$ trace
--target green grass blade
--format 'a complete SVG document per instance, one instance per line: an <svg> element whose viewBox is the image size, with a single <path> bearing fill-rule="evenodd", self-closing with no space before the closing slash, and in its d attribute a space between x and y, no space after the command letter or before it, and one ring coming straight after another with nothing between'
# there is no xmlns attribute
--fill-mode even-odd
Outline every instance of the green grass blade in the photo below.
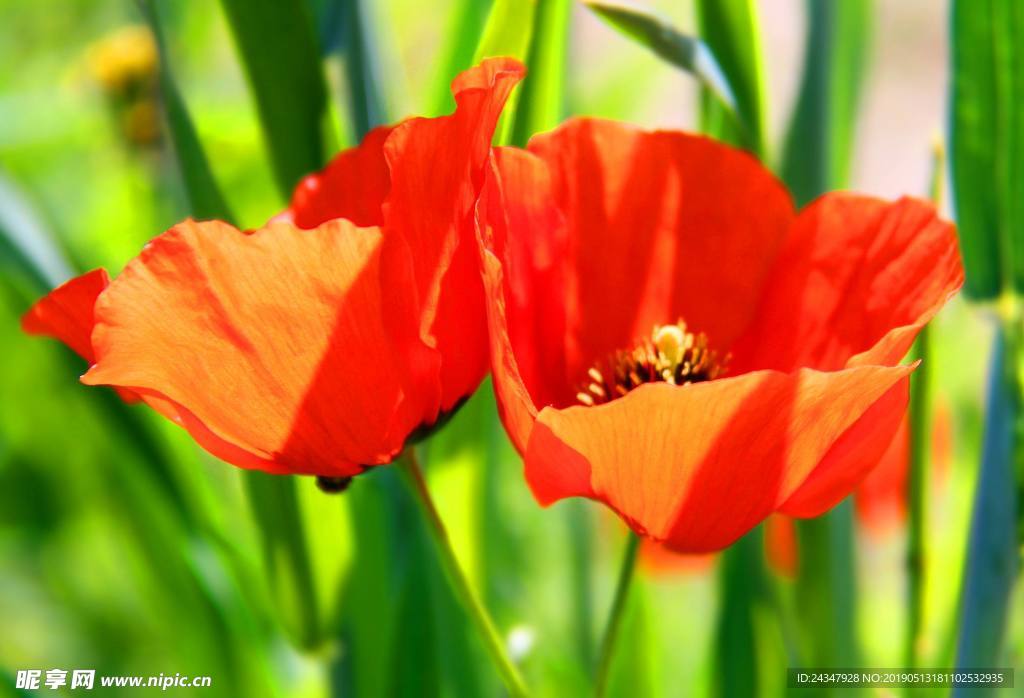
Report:
<svg viewBox="0 0 1024 698"><path fill-rule="evenodd" d="M252 510L260 531L264 560L279 614L286 629L300 648L313 649L318 645L324 629L320 620L318 603L306 538L303 531L294 477L273 475L255 471L245 473L244 481Z"/></svg>
<svg viewBox="0 0 1024 698"><path fill-rule="evenodd" d="M445 58L441 61L442 68L437 80L436 100L430 114L450 113L454 107L454 101L450 89L450 83L457 74L471 66L482 36L492 5L492 0L461 0L458 8L453 14L452 24L447 33L447 39L441 44L447 51Z"/></svg>
<svg viewBox="0 0 1024 698"><path fill-rule="evenodd" d="M169 59L153 0L139 0L139 6L154 36L159 55L159 77L164 117L188 200L190 212L195 218L230 220L232 215L216 181L198 137L195 127L170 69Z"/></svg>
<svg viewBox="0 0 1024 698"><path fill-rule="evenodd" d="M796 591L799 602L797 611L802 633L801 653L810 667L858 667L861 658L857 630L857 601L853 504L848 498L825 516L798 522L800 560ZM849 692L836 688L834 695L844 695Z"/></svg>
<svg viewBox="0 0 1024 698"><path fill-rule="evenodd" d="M719 573L719 586L721 597L714 647L714 695L726 697L733 696L752 696L758 694L758 669L755 621L756 607L764 585L763 533L759 526L723 552Z"/></svg>
<svg viewBox="0 0 1024 698"><path fill-rule="evenodd" d="M965 293L978 300L996 298L1004 289L1024 290L1024 118L1024 7L1016 0L954 0L951 10L951 57L950 148L953 197L966 273Z"/></svg>
<svg viewBox="0 0 1024 698"><path fill-rule="evenodd" d="M345 56L344 62L348 88L349 110L356 139L360 140L369 130L385 121L385 112L379 89L375 59L372 53L373 42L367 37L367 25L363 0L338 0L341 12L341 27Z"/></svg>
<svg viewBox="0 0 1024 698"><path fill-rule="evenodd" d="M706 91L702 94L702 120L706 126L705 130L720 139L744 147L765 158L765 87L760 45L760 33L753 0L699 0L696 4L698 24L701 37L716 58L735 99L735 108L741 122L747 126L746 132L738 130L730 115L722 113L722 102Z"/></svg>
<svg viewBox="0 0 1024 698"><path fill-rule="evenodd" d="M1022 454L1020 441L1022 430L1020 370L1020 332L1018 319L1001 325L996 336L991 365L980 471L975 493L961 601L961 611L956 661L957 669L1002 666L1006 630L1009 620L1012 589L1020 567L1020 541L1017 530L1017 498L1014 479ZM983 694L985 689L955 689L953 696Z"/></svg>
<svg viewBox="0 0 1024 698"><path fill-rule="evenodd" d="M849 174L856 117L866 68L872 1L868 0L835 0L831 3L807 0L809 32L804 58L803 76L795 112L787 133L779 173L790 188L798 205L803 205L828 190L845 186Z"/></svg>
<svg viewBox="0 0 1024 698"><path fill-rule="evenodd" d="M277 185L283 197L289 198L295 185L305 175L321 167L324 161L324 141L322 129L326 121L327 90L311 13L305 0L221 0L253 93Z"/></svg>
<svg viewBox="0 0 1024 698"><path fill-rule="evenodd" d="M611 26L644 46L669 63L693 75L701 84L728 111L722 112L735 122L732 128L738 128L746 140L752 132L751 125L739 120L744 114L739 111L735 92L712 50L699 38L682 34L665 21L644 11L611 3L590 0L585 4Z"/></svg>
<svg viewBox="0 0 1024 698"><path fill-rule="evenodd" d="M26 197L0 169L0 266L6 279L17 280L30 300L47 292L70 277L72 272L61 250Z"/></svg>
<svg viewBox="0 0 1024 698"><path fill-rule="evenodd" d="M536 12L535 24L527 62L528 72L522 86L522 93L515 115L511 139L513 145L524 146L532 134L554 128L565 117L565 84L567 67L569 30L572 5L572 0L539 0Z"/></svg>
<svg viewBox="0 0 1024 698"><path fill-rule="evenodd" d="M516 58L526 64L534 29L534 25L538 4L536 0L495 0L474 56L474 64L486 58L504 56ZM517 88L510 95L495 131L494 142L498 144L508 144L512 135L512 114L516 113L521 90Z"/></svg>

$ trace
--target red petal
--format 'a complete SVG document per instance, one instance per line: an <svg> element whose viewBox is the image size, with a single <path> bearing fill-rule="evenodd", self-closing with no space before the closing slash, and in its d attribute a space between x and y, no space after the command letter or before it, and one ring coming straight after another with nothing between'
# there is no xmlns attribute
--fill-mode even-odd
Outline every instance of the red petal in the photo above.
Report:
<svg viewBox="0 0 1024 698"><path fill-rule="evenodd" d="M827 371L858 364L892 365L904 357L918 331L963 284L963 272L953 226L939 219L930 203L907 198L891 203L867 197L841 193L825 195L801 212L788 237L765 289L756 323L734 351L733 367L738 371L770 368L784 371L807 366Z"/></svg>
<svg viewBox="0 0 1024 698"><path fill-rule="evenodd" d="M358 147L341 152L321 172L305 177L296 188L287 214L301 228L314 228L334 218L345 218L360 226L380 226L383 221L382 207L390 185L390 175L383 151L384 143L392 131L392 127L379 127L369 132Z"/></svg>
<svg viewBox="0 0 1024 698"><path fill-rule="evenodd" d="M706 332L715 348L726 352L751 322L761 288L794 214L786 189L750 155L705 138L676 132L646 132L614 122L578 118L532 140L528 148L547 162L553 175L556 199L568 222L566 295L569 303L568 381L574 386L593 362L648 335L653 325L684 319L696 330ZM535 306L545 301L535 297Z"/></svg>
<svg viewBox="0 0 1024 698"><path fill-rule="evenodd" d="M384 310L390 331L398 341L406 357L401 369L412 387L422 395L440 395L433 411L450 409L475 389L487 371L486 321L474 221L477 200L482 190L494 128L509 93L525 72L521 64L511 59L491 59L457 77L452 86L457 106L454 114L443 118L409 120L394 128L383 147L390 170L391 186L384 208L385 236L382 251L383 287L402 291L385 296Z"/></svg>
<svg viewBox="0 0 1024 698"><path fill-rule="evenodd" d="M568 386L564 365L565 305L560 289L564 288L564 268L565 226L551 196L549 173L544 161L520 149L502 148L495 151L492 170L481 203L481 252L489 323L493 381L499 398L499 409L514 444L524 453L537 412L535 406L559 403Z"/></svg>
<svg viewBox="0 0 1024 698"><path fill-rule="evenodd" d="M803 369L792 374L761 372L680 387L667 384L648 384L602 406L542 410L526 451L526 477L542 505L575 494L604 500L636 530L683 552L707 552L725 547L777 509L813 475L826 454L845 432L909 374L911 367L861 367L829 373ZM816 495L830 501L850 493L825 488ZM836 479L828 480L837 489L844 485Z"/></svg>
<svg viewBox="0 0 1024 698"><path fill-rule="evenodd" d="M49 336L58 339L91 364L95 358L91 341L91 336L94 324L94 307L98 296L111 283L105 269L96 269L72 279L57 287L31 307L22 318L22 329L29 334Z"/></svg>
<svg viewBox="0 0 1024 698"><path fill-rule="evenodd" d="M280 472L351 475L361 469L353 465L389 462L418 420L418 414L396 411L403 392L381 316L379 273L380 231L360 228L338 219L308 233L283 223L246 235L225 224L185 222L152 241L110 286L97 303L94 342L98 361L82 380L90 384L110 384L138 390L152 405L185 427L204 447L238 465Z"/></svg>
<svg viewBox="0 0 1024 698"><path fill-rule="evenodd" d="M891 443L905 414L909 395L909 375L895 384L836 441L813 474L780 507L780 511L790 516L805 518L821 515L837 504L861 484L868 474L879 462Z"/></svg>

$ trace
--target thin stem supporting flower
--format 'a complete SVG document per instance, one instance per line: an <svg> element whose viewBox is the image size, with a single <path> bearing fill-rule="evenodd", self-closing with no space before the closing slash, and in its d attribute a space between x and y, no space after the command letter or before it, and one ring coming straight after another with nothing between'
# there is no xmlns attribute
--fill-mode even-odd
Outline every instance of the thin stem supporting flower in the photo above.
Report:
<svg viewBox="0 0 1024 698"><path fill-rule="evenodd" d="M595 681L595 696L600 698L606 695L617 638L620 631L628 597L635 571L640 539L636 532L630 531L620 569L616 590L601 646Z"/></svg>
<svg viewBox="0 0 1024 698"><path fill-rule="evenodd" d="M456 557L447 531L430 494L423 473L413 449L408 447L399 461L399 468L405 475L427 521L429 534L436 544L442 565L454 593L476 627L512 698L523 698L529 695L525 684L518 670L508 656L503 642L493 622L478 596L471 586Z"/></svg>

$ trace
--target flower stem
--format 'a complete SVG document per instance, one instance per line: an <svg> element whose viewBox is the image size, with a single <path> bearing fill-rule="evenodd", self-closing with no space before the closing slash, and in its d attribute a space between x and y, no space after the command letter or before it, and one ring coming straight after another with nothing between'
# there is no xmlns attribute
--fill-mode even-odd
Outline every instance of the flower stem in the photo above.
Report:
<svg viewBox="0 0 1024 698"><path fill-rule="evenodd" d="M595 683L595 696L600 698L606 694L617 637L620 631L628 594L634 574L639 546L640 538L635 532L630 531L621 565L615 594L604 636L602 641Z"/></svg>
<svg viewBox="0 0 1024 698"><path fill-rule="evenodd" d="M926 491L928 480L929 402L928 379L928 326L919 334L915 348L916 357L922 361L911 380L909 413L910 439L910 452L907 499L908 519L908 545L906 562L908 579L907 623L904 652L904 665L910 668L917 666L918 654L917 649L923 617L923 595L925 564L925 539Z"/></svg>
<svg viewBox="0 0 1024 698"><path fill-rule="evenodd" d="M437 545L440 561L454 593L476 627L510 695L514 698L521 698L528 695L527 687L517 669L507 655L504 644L492 620L470 584L456 558L450 539L430 494L424 477L413 449L408 448L399 462L399 468L406 476L427 521L429 534Z"/></svg>

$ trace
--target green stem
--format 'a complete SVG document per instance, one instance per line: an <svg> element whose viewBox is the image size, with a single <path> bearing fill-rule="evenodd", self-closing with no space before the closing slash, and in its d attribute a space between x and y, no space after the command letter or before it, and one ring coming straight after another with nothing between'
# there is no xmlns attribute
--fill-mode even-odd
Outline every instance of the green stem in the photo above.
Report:
<svg viewBox="0 0 1024 698"><path fill-rule="evenodd" d="M907 501L908 507L908 545L906 561L908 580L908 592L907 621L904 652L904 666L916 667L918 658L917 648L922 624L925 557L925 538L924 527L926 512L926 492L928 480L929 395L928 382L928 328L924 327L919 335L914 354L921 363L911 380L909 413L910 443Z"/></svg>
<svg viewBox="0 0 1024 698"><path fill-rule="evenodd" d="M1019 450L1021 435L1021 390L1019 368L1021 341L1021 316L1015 311L1001 318L993 348L980 467L976 488L961 595L961 604L955 666L958 670L980 667L999 667L1005 656L1006 630L1009 622L1012 591L1020 568L1020 540L1015 529L1018 506L1013 473L1021 457ZM979 689L955 688L953 696L980 694Z"/></svg>
<svg viewBox="0 0 1024 698"><path fill-rule="evenodd" d="M399 467L407 477L416 499L421 507L428 524L428 531L437 546L441 563L456 596L475 625L511 696L524 697L528 695L527 688L517 669L507 655L504 644L492 620L469 582L457 560L446 529L431 496L414 451L410 448L406 450L401 459Z"/></svg>
<svg viewBox="0 0 1024 698"><path fill-rule="evenodd" d="M907 490L908 528L907 566L908 588L907 620L904 653L904 666L915 667L918 662L918 644L923 622L925 558L925 531L929 460L930 423L929 358L929 329L927 325L921 329L912 354L922 362L911 379L909 414L910 439L909 448L909 468ZM938 207L941 202L942 175L944 162L944 150L941 140L936 140L932 150L932 168L928 190L930 200Z"/></svg>
<svg viewBox="0 0 1024 698"><path fill-rule="evenodd" d="M621 627L629 591L635 570L640 540L639 536L634 532L630 531L621 565L615 594L604 636L602 641L595 683L595 695L599 698L606 695L612 662L617 638Z"/></svg>

